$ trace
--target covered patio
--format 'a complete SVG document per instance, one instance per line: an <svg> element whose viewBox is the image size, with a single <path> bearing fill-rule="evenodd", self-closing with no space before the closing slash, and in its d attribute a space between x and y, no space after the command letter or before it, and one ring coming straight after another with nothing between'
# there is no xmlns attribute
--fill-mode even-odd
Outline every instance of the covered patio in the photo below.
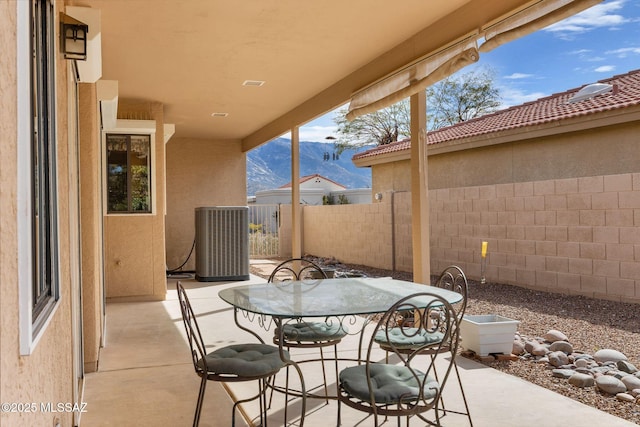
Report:
<svg viewBox="0 0 640 427"><path fill-rule="evenodd" d="M88 411L82 415L82 424L93 426L191 425L200 378L195 375L190 360L175 289L175 278L167 281L167 300L155 302L110 303L106 306L109 323L107 330L108 345L102 351L100 371L86 375L85 398ZM631 426L635 424L613 416L512 376L503 373L466 358L458 357L457 361L469 403L474 427L510 427L516 425L543 425L552 419L555 425L603 425L615 427ZM216 295L222 288L265 281L252 274L250 282L201 283L191 279L182 280L197 313L209 350L228 344L251 340L249 336L236 328L231 307ZM254 383L229 387L210 382L205 399L200 426L216 427L230 425L232 397L246 396L254 392ZM309 400L305 426L321 427L336 424L336 403L331 401L327 406L320 400ZM455 379L446 384L445 403L449 409L463 408L460 393ZM371 425L372 421L360 413L343 406L343 426ZM269 415L270 425L282 425L284 398L276 393ZM257 405L242 406L241 415L236 418L237 425L247 425L258 413ZM466 416L449 414L442 420L446 426L469 426ZM339 346L340 355L354 355L357 348L357 338L351 337ZM294 426L299 415L299 404L295 401L290 404L288 419ZM319 382L318 370L303 367L306 382ZM262 331L265 340L269 342L271 332Z"/></svg>
<svg viewBox="0 0 640 427"><path fill-rule="evenodd" d="M240 5L194 1L178 5L169 1L156 2L152 8L144 1L120 2L89 0L80 7L70 7L67 13L81 20L99 13L97 32L100 38L101 73L96 95L103 123L150 118L162 127L166 146L157 147L157 206L166 203L166 218L152 223L157 230L164 226L164 242L149 231L143 238L155 242L149 273L158 275L160 257L170 268L181 263L193 240L193 209L202 206L246 205L244 153L286 133L291 136L291 200L299 200L299 127L348 102L350 119L411 97L412 140L423 141L426 129L426 87L476 61L485 52L598 4L599 0L471 1L436 2L410 1L400 8L387 2L325 2L316 4L291 1L274 4L252 1ZM429 236L426 147L422 142L411 149L411 192L413 272L417 280L430 277ZM132 219L109 217L106 228L109 243L105 259L107 298L125 298L152 295L153 299L163 298L159 283L133 289L124 282L135 267L118 262L127 254L121 247L130 229L137 226ZM302 248L301 212L297 207L291 210L292 256L300 256ZM86 65L96 67L91 43L87 64L79 64L80 80L86 73ZM149 24L140 26L140 16ZM192 261L184 268L193 269Z"/></svg>
<svg viewBox="0 0 640 427"><path fill-rule="evenodd" d="M6 138L1 146L2 279L0 321L2 344L0 383L3 402L87 402L89 412L2 412L2 426L44 425L65 426L190 425L197 387L181 326L174 285L165 274L186 259L195 240L194 209L204 206L238 206L246 204L246 152L288 132L291 136L292 200L299 200L299 127L348 102L354 116L411 97L413 147L411 154L411 240L414 281L430 277L428 178L424 139L426 116L425 87L475 61L483 52L596 5L600 0L406 0L401 6L385 0L269 1L153 0L36 0L0 2L0 33L7 53L0 58L1 116ZM526 410L535 420L542 412L531 406L532 395L551 396L546 392L463 359L465 379L477 425L509 425ZM207 284L186 281L213 345L237 340L230 309L217 298L217 289L234 283ZM573 423L591 421L603 415L554 395L543 410ZM211 385L205 405L205 423L229 425L227 390ZM292 256L302 255L301 211L295 202L291 211ZM331 404L309 417L309 425L326 425ZM620 425L618 420L606 418L602 425ZM62 40L83 46L76 52ZM182 267L194 270L193 259Z"/></svg>

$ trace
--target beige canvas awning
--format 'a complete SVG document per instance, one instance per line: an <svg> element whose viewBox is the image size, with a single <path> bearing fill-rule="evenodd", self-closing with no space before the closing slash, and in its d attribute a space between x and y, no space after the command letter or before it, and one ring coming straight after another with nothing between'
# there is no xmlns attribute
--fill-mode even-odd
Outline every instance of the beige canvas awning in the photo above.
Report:
<svg viewBox="0 0 640 427"><path fill-rule="evenodd" d="M480 52L487 52L499 46L544 28L580 12L602 1L603 0L546 0L535 4L496 24L489 27L484 30L484 35L485 41L480 47Z"/></svg>
<svg viewBox="0 0 640 427"><path fill-rule="evenodd" d="M392 105L425 89L432 84L452 74L470 64L477 61L479 57L475 38L458 44L429 56L406 68L354 94L349 105L347 119L352 120L357 117Z"/></svg>
<svg viewBox="0 0 640 427"><path fill-rule="evenodd" d="M546 27L601 2L603 0L542 0L514 14L480 29L478 33L441 51L430 54L418 61L354 93L351 98L347 119L352 120L360 116L385 108L413 95L478 60L480 52L487 52L501 45ZM482 37L485 41L478 50L477 41Z"/></svg>

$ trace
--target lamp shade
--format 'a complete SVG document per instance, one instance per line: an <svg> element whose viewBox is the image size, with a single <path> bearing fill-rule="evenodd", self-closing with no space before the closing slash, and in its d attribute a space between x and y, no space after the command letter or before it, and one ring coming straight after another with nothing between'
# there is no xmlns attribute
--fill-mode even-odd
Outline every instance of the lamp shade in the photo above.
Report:
<svg viewBox="0 0 640 427"><path fill-rule="evenodd" d="M87 56L87 43L88 25L61 12L60 16L61 30L61 49L66 59L86 60Z"/></svg>

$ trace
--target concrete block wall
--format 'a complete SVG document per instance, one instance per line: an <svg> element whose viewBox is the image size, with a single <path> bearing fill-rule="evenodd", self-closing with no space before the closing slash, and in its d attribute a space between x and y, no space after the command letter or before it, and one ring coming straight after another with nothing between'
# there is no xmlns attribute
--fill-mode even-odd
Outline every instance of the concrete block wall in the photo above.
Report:
<svg viewBox="0 0 640 427"><path fill-rule="evenodd" d="M439 271L450 264L459 264L471 278L481 278L481 241L488 241L488 252L485 276L488 281L510 284L547 291L583 295L597 298L630 302L640 302L640 173L585 177L430 190L432 271Z"/></svg>
<svg viewBox="0 0 640 427"><path fill-rule="evenodd" d="M582 295L602 299L640 303L640 173L571 178L430 190L431 272L437 272L452 264L460 265L471 279L481 279L481 241L488 241L488 254L484 276L489 281L559 293ZM384 193L382 201L366 205L305 206L303 210L303 253L334 258L343 262L402 271L412 271L411 216L411 198L409 192Z"/></svg>
<svg viewBox="0 0 640 427"><path fill-rule="evenodd" d="M292 257L292 209L290 204L281 204L279 211L279 226L278 230L279 240L279 253L280 257L287 258ZM303 215L301 220L304 221L304 217ZM303 238L303 247L304 245L304 235ZM304 249L303 254L304 256Z"/></svg>
<svg viewBox="0 0 640 427"><path fill-rule="evenodd" d="M395 231L394 239L395 245L395 269L399 271L410 272L413 270L413 256L412 233L411 202L411 193L407 191L393 193L393 204Z"/></svg>
<svg viewBox="0 0 640 427"><path fill-rule="evenodd" d="M345 263L365 265L378 268L393 269L392 248L392 223L391 204L387 196L380 203L367 204L312 206L306 205L303 209L303 253L326 257L334 257L340 261Z"/></svg>

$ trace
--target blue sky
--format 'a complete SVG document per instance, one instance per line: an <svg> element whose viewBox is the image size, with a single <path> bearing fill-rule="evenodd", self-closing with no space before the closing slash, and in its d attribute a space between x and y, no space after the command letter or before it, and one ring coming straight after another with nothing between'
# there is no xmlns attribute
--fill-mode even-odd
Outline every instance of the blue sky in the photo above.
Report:
<svg viewBox="0 0 640 427"><path fill-rule="evenodd" d="M640 69L640 0L607 0L579 14L532 34L504 45L482 55L477 63L462 70L463 74L477 67L487 67L495 73L495 83L501 93L501 100L504 107L517 105L556 93L579 87L618 74ZM335 133L335 126L332 119L333 112L300 127L300 140L326 142L326 137Z"/></svg>

